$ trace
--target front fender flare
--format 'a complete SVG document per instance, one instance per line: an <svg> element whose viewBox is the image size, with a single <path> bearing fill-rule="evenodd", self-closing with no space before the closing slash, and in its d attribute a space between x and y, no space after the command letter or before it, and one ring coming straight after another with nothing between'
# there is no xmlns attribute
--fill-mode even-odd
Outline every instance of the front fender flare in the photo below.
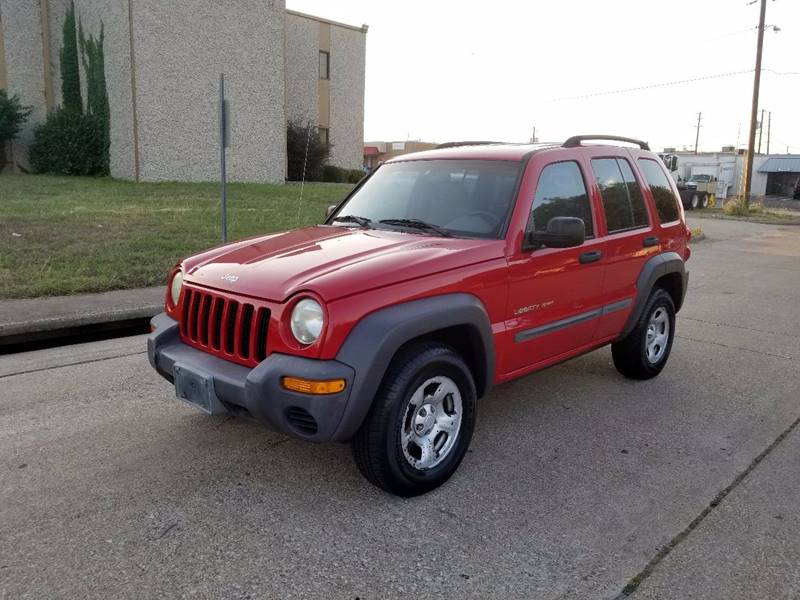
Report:
<svg viewBox="0 0 800 600"><path fill-rule="evenodd" d="M481 391L485 394L493 383L495 374L495 356L494 341L489 317L481 301L473 295L462 293L454 293L415 300L391 306L367 315L351 330L335 359L355 369L355 375L349 400L339 425L333 436L334 441L346 441L356 433L367 414L390 362L402 345L414 339L444 328L463 325L471 328L483 359L477 366L485 371L480 374L486 383Z"/></svg>

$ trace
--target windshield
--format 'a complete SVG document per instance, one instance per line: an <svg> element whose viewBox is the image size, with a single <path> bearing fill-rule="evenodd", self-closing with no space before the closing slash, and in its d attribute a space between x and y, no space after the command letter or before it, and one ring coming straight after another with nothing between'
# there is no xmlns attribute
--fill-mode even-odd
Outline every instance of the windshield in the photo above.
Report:
<svg viewBox="0 0 800 600"><path fill-rule="evenodd" d="M337 218L358 217L369 221L361 221L360 226L389 227L408 227L400 221L418 221L440 230L452 235L469 237L500 238L513 200L513 195L520 168L519 162L484 160L418 160L384 164L338 210L329 222L334 222ZM416 222L416 231L426 231ZM351 218L344 221L357 222Z"/></svg>
<svg viewBox="0 0 800 600"><path fill-rule="evenodd" d="M710 181L711 177L711 175L703 174L695 174L691 176L690 181L701 182L706 182Z"/></svg>

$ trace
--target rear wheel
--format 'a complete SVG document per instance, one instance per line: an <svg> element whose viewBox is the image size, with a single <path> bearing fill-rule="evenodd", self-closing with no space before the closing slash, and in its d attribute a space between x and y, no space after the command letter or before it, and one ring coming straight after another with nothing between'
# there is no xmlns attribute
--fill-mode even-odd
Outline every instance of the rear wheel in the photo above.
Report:
<svg viewBox="0 0 800 600"><path fill-rule="evenodd" d="M354 459L359 469L369 481L391 493L403 496L417 496L438 487L453 474L463 458L470 443L476 417L476 392L472 374L460 356L448 346L437 343L424 342L410 347L397 356L388 370L368 415L353 440Z"/></svg>
<svg viewBox="0 0 800 600"><path fill-rule="evenodd" d="M690 209L693 210L698 209L700 204L700 197L698 193L694 193L691 197L690 202Z"/></svg>
<svg viewBox="0 0 800 600"><path fill-rule="evenodd" d="M674 304L670 295L664 289L659 287L652 292L640 317L633 330L623 339L612 344L612 355L615 366L622 375L634 379L648 379L657 376L665 366L671 350L675 329L675 313Z"/></svg>
<svg viewBox="0 0 800 600"><path fill-rule="evenodd" d="M700 208L704 209L708 207L708 195L706 194L702 194L700 200Z"/></svg>

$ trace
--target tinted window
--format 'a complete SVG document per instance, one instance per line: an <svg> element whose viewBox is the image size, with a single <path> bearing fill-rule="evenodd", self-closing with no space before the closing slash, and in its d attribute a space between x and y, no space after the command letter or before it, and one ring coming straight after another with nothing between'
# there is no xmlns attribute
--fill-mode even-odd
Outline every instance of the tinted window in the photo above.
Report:
<svg viewBox="0 0 800 600"><path fill-rule="evenodd" d="M628 161L624 159L616 159L619 165L627 188L633 217L633 227L646 226L648 222L647 214L643 196L640 186L636 180L631 167Z"/></svg>
<svg viewBox="0 0 800 600"><path fill-rule="evenodd" d="M629 164L625 159L604 158L591 160L592 167L600 190L609 233L643 226L647 226L647 216L640 188L636 182Z"/></svg>
<svg viewBox="0 0 800 600"><path fill-rule="evenodd" d="M370 219L375 227L392 227L379 221L386 219L419 219L446 229L456 235L472 237L495 238L500 236L513 201L515 188L520 166L520 162L481 160L412 160L383 165L356 191L338 212L337 216L354 215Z"/></svg>
<svg viewBox="0 0 800 600"><path fill-rule="evenodd" d="M638 163L652 193L660 222L664 223L678 220L679 214L675 197L666 175L659 165L654 160L646 159L639 159Z"/></svg>
<svg viewBox="0 0 800 600"><path fill-rule="evenodd" d="M574 162L561 162L546 166L542 171L538 182L532 210L531 224L533 229L540 231L546 231L548 220L557 216L564 216L582 218L585 224L586 237L591 237L593 233L593 224L587 191L578 165Z"/></svg>

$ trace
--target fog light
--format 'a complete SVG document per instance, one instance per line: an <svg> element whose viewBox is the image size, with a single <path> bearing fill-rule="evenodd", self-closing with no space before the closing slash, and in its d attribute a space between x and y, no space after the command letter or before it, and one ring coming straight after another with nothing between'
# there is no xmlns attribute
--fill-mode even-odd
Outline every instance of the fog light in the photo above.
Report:
<svg viewBox="0 0 800 600"><path fill-rule="evenodd" d="M346 388L346 383L344 379L327 380L310 380L288 376L282 378L282 386L288 390L302 393L319 395L330 394L334 394L342 391Z"/></svg>

